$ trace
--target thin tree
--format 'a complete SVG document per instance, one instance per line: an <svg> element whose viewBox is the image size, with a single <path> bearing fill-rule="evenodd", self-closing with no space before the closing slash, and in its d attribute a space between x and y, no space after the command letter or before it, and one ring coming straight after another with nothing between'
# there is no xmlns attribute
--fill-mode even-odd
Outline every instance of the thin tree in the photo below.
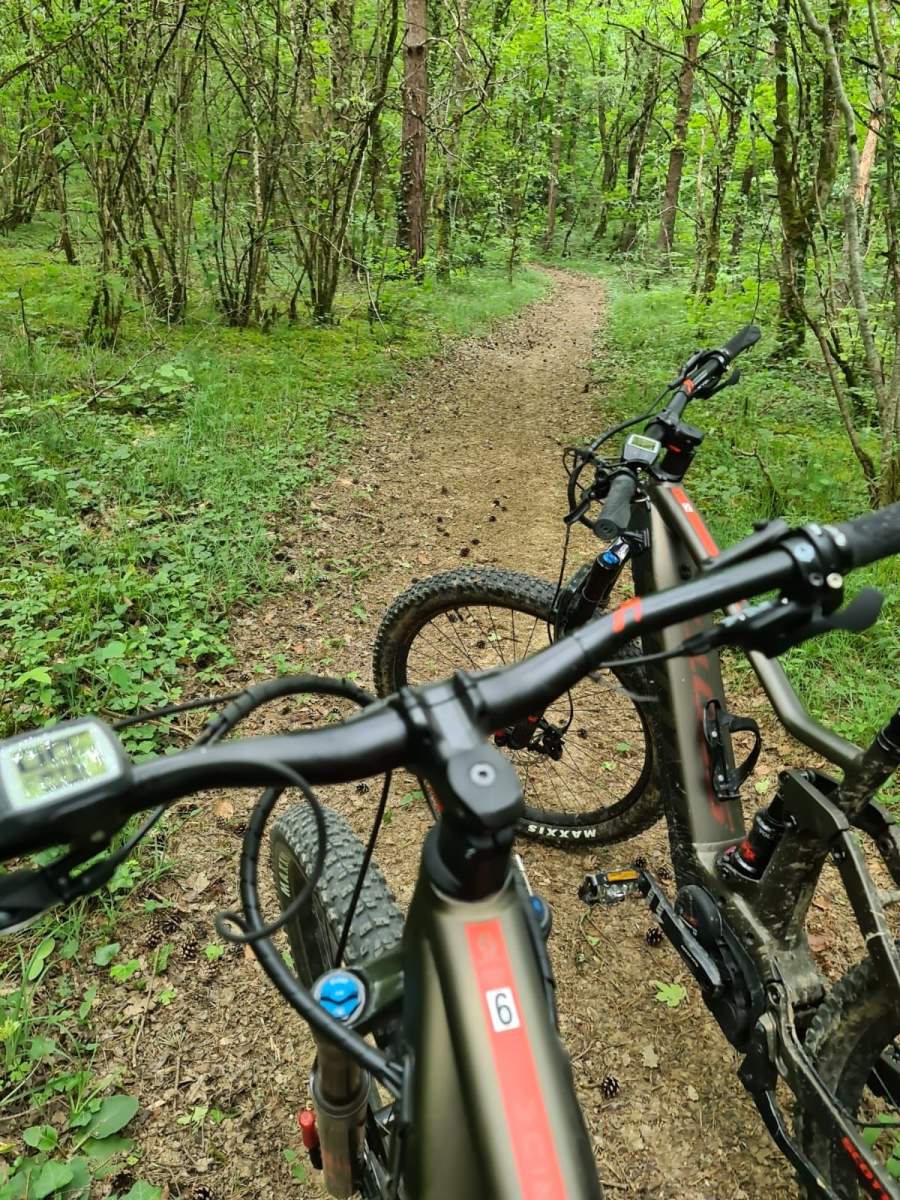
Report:
<svg viewBox="0 0 900 1200"><path fill-rule="evenodd" d="M402 90L403 115L401 148L400 203L398 225L398 245L407 251L410 265L416 275L420 273L419 265L425 254L425 218L427 75L426 47L427 43L427 13L426 0L406 0L404 40L404 78Z"/></svg>
<svg viewBox="0 0 900 1200"><path fill-rule="evenodd" d="M661 211L658 243L667 257L672 248L678 202L684 165L686 137L692 103L700 40L700 33L695 30L703 16L705 0L689 0L685 13L686 25L684 36L684 56L677 84L675 114L666 180Z"/></svg>

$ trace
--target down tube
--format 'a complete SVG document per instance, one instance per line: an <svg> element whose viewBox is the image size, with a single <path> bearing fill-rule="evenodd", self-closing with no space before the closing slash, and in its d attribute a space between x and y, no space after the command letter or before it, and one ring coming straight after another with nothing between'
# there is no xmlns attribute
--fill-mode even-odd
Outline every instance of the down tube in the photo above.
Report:
<svg viewBox="0 0 900 1200"><path fill-rule="evenodd" d="M590 1142L577 1101L569 1061L552 1019L522 900L511 881L498 895L474 903L452 900L439 892L422 872L404 932L405 1039L413 1053L412 1100L404 1158L406 1195L421 1200L602 1200Z"/></svg>
<svg viewBox="0 0 900 1200"><path fill-rule="evenodd" d="M724 706L724 691L718 653L701 656L676 658L651 666L650 673L658 702L653 705L653 721L656 729L659 785L669 824L673 858L679 882L702 881L697 877L695 855L711 869L718 851L743 837L744 825L740 802L721 802L713 790L710 752L703 735L703 714L710 699L718 699ZM665 487L654 489L653 503L641 510L650 531L650 549L634 559L633 567L637 594L647 594L683 583L697 573L684 545L668 526L661 512L671 500ZM643 640L646 652L672 649L713 622L710 616L672 626Z"/></svg>

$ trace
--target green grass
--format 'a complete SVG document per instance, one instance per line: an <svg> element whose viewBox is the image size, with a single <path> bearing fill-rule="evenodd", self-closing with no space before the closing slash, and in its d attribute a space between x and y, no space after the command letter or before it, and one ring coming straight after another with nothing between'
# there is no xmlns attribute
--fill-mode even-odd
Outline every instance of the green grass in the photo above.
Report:
<svg viewBox="0 0 900 1200"><path fill-rule="evenodd" d="M741 360L741 385L691 406L686 417L707 435L688 476L688 488L720 545L727 545L750 532L754 520L781 516L794 524L814 519L842 520L867 510L863 483L816 352L790 366L773 363L775 284L763 284L755 319L763 327L765 338ZM609 310L596 365L600 411L606 424L648 409L691 350L720 343L755 316L756 282L717 296L709 308L689 300L676 280L643 291L642 280L608 276ZM816 718L864 745L897 706L897 633L900 616L900 572L896 558L855 573L848 583L848 596L865 584L879 587L888 598L879 623L861 636L832 634L794 649L783 660L792 682Z"/></svg>
<svg viewBox="0 0 900 1200"><path fill-rule="evenodd" d="M305 490L345 461L367 396L399 382L404 370L439 348L443 338L475 333L544 293L545 277L523 270L509 285L503 269L481 268L444 285L391 282L382 292L379 319L369 319L366 294L349 289L339 297L335 325L281 324L268 333L225 329L212 310L197 309L183 326L165 330L132 304L115 351L93 349L81 341L93 284L90 268L68 268L46 251L53 227L36 224L0 244L0 446L0 735L83 711L114 717L179 697L186 677L214 678L229 661L228 611L283 586L312 587L318 578L312 555L289 577L277 558L282 526L306 522ZM0 1197L56 1193L122 1166L137 1168L139 1152L129 1138L95 1136L114 1103L127 1115L133 1102L108 1095L120 1082L93 1069L98 1040L94 999L145 994L153 1004L169 1005L177 991L166 973L171 944L162 944L144 965L126 950L131 922L159 905L145 895L173 866L166 852L171 817L95 898L53 913L0 962L0 1117L19 1125L10 1144L0 1140ZM138 753L154 749L157 730L148 725L129 731L129 749ZM272 643L273 672L286 662L283 645ZM152 1200L161 1190L137 1183L134 1197ZM66 1121L53 1127L40 1123L62 1107ZM223 952L215 943L203 951L210 960Z"/></svg>
<svg viewBox="0 0 900 1200"><path fill-rule="evenodd" d="M281 514L303 521L303 489L345 458L357 409L366 396L396 380L405 367L436 349L442 337L476 332L542 294L544 278L524 270L509 286L500 270L482 268L445 285L391 283L383 294L380 320L368 320L365 294L349 291L339 297L335 325L279 324L270 333L223 328L213 311L197 310L183 326L166 330L132 304L115 352L86 347L81 337L92 287L90 270L64 265L42 248L52 239L50 227L34 226L0 248L0 335L3 339L0 499L0 570L4 583L0 612L0 733L89 710L117 716L177 696L186 671L214 672L227 662L228 608L279 587L285 573L275 560ZM153 731L139 729L132 748L150 748Z"/></svg>

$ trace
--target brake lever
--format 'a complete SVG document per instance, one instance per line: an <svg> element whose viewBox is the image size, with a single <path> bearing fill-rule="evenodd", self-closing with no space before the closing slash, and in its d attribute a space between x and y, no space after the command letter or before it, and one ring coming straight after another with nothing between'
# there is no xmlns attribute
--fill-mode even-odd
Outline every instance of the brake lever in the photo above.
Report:
<svg viewBox="0 0 900 1200"><path fill-rule="evenodd" d="M563 521L565 525L570 526L581 520L590 507L593 500L592 495L588 494L586 498L582 500L580 504L573 508L564 516Z"/></svg>
<svg viewBox="0 0 900 1200"><path fill-rule="evenodd" d="M63 898L53 885L53 881L45 871L19 870L0 877L0 936L11 935L29 927L51 908L63 902Z"/></svg>
<svg viewBox="0 0 900 1200"><path fill-rule="evenodd" d="M726 618L711 629L686 641L682 648L686 654L702 653L724 645L735 646L747 651L757 651L769 658L777 657L789 649L824 633L839 630L856 634L870 628L878 618L884 601L884 595L876 589L864 588L845 608L828 614L802 603L784 598L754 607L746 607Z"/></svg>
<svg viewBox="0 0 900 1200"><path fill-rule="evenodd" d="M740 369L735 368L726 380L721 381L712 391L704 394L706 398L714 396L726 388L731 386L735 386L739 383L742 376Z"/></svg>
<svg viewBox="0 0 900 1200"><path fill-rule="evenodd" d="M45 867L38 870L23 869L0 876L0 936L16 933L31 925L53 907L92 893L109 881L125 856L122 849L92 864L75 876L71 871L104 847L93 846L73 849Z"/></svg>
<svg viewBox="0 0 900 1200"><path fill-rule="evenodd" d="M667 385L667 391L675 391L682 385L690 372L701 360L710 351L702 350L698 350L691 355L680 370L679 375L676 379Z"/></svg>

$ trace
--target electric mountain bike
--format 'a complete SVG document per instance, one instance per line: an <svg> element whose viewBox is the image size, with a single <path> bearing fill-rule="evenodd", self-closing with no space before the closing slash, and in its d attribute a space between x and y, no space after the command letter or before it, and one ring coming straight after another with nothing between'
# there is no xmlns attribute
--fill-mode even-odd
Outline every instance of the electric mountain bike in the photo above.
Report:
<svg viewBox="0 0 900 1200"><path fill-rule="evenodd" d="M521 784L509 757L483 739L541 712L639 636L647 642L675 623L675 641L652 660L672 665L731 644L764 655L834 627L859 624L858 600L841 617L842 572L900 551L900 504L835 527L814 525L738 545L693 580L629 603L583 626L542 652L506 669L454 677L375 702L350 683L294 677L247 689L205 727L199 746L133 764L110 726L89 717L0 742L0 857L7 861L52 846L68 847L51 864L0 875L0 929L14 932L55 906L99 889L171 803L209 788L266 786L249 819L239 864L241 911L219 915L217 926L223 937L250 945L276 988L310 1026L318 1046L310 1084L313 1105L301 1118L304 1140L331 1196L403 1197L407 1200L589 1200L602 1194L555 1018L553 980L545 948L546 906L531 896L512 849L523 804ZM747 1077L774 1106L774 1074L800 1073L807 1174L825 1197L848 1196L826 1172L848 1165L873 1195L898 1196L889 1172L874 1154L856 1104L867 1082L878 1099L897 1096L897 950L885 934L881 900L866 879L850 824L875 832L896 882L900 883L900 840L895 826L867 798L897 762L897 717L864 754L853 756L840 787L801 776L795 790L784 788L783 830L770 865L835 856L865 923L872 965L853 978L853 997L869 983L861 1008L833 1005L829 1021L804 1048L795 1032L794 955L803 963L802 940L772 951L770 981L755 985L750 948L727 933L724 914L695 887L696 902L672 909L648 875L638 875L666 925L684 932L682 943L721 1011L744 1021ZM425 839L415 894L403 923L370 859L379 820L365 850L320 803L311 786L350 782L402 766L424 776L440 802L440 816ZM223 739L257 705L294 691L346 696L364 707L359 715L323 729L230 741ZM281 792L299 789L306 805L288 812L272 832L273 863L284 911L266 924L258 892L258 862L266 827ZM104 854L133 813L153 811L119 848ZM289 969L271 938L289 929L297 974ZM842 1051L811 1062L843 1027ZM740 605L723 622L696 624L710 612ZM355 884L336 862L346 858L360 864ZM718 813L724 802L703 793L704 814ZM703 843L696 868L718 871ZM775 590L779 595L752 608L742 602ZM740 873L735 851L725 855L730 872ZM597 896L616 881L592 881Z"/></svg>
<svg viewBox="0 0 900 1200"><path fill-rule="evenodd" d="M604 543L593 562L583 565L563 587L569 536L567 532L558 584L517 572L484 566L447 571L417 582L398 597L384 615L374 645L373 673L377 694L385 696L410 683L421 683L459 667L469 670L508 665L573 630L605 609L626 564L649 547L654 527L631 528L624 520L632 468L653 465L665 444L665 460L653 469L661 481L681 481L703 434L680 420L679 397L708 396L739 380L737 371L725 378L732 360L759 340L759 329L748 325L719 350L695 353L662 395L675 394L644 435L629 437L621 461L606 461L597 451L617 433L652 416L652 411L605 432L586 448L569 448L563 458L569 475L567 531L580 522ZM495 732L494 741L515 761L523 780L525 810L520 833L567 848L620 841L654 825L663 813L658 790L654 785L653 686L630 644L606 673L584 680L536 718ZM605 500L604 510L596 520L588 513L596 500ZM581 482L593 470L589 485Z"/></svg>

